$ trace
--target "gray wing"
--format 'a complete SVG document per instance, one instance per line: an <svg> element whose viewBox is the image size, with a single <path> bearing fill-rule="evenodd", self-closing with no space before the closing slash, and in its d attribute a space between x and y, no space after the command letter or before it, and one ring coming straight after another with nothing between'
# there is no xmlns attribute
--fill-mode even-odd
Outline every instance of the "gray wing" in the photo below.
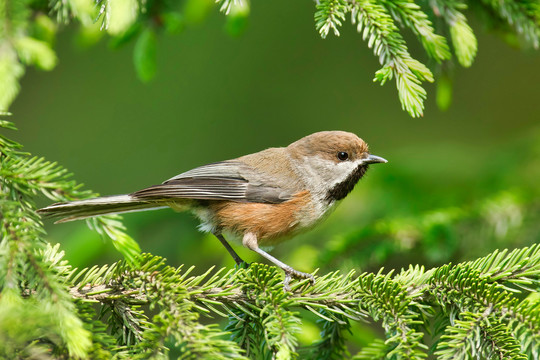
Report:
<svg viewBox="0 0 540 360"><path fill-rule="evenodd" d="M267 181L263 180L261 174L246 164L238 161L223 161L199 167L176 176L159 185L152 186L138 191L130 195L140 199L173 199L177 198L203 200L225 200L241 202L280 203L292 198L293 194Z"/></svg>

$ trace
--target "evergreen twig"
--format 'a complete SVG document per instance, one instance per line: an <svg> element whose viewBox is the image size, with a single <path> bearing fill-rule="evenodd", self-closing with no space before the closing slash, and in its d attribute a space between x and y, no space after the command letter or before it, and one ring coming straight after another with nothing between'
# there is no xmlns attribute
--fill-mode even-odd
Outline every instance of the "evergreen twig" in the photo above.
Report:
<svg viewBox="0 0 540 360"><path fill-rule="evenodd" d="M454 54L460 64L467 67L472 65L478 49L477 40L465 12L469 4L473 11L489 15L478 18L503 33L521 39L523 44L538 49L540 42L540 7L537 0L483 0L479 2L460 0L317 0L315 7L315 26L322 38L326 38L329 33L340 36L340 28L349 16L363 38L379 60L382 68L375 73L375 80L383 84L389 80L395 79L401 105L412 117L423 116L424 102L427 95L422 83L434 81L432 71L411 52L403 34L403 28L409 28L422 45L429 58L439 64L450 59L452 52L445 37L446 29L435 25L440 17L449 30ZM43 2L4 0L0 5L0 84L0 110L7 110L19 90L19 79L24 74L25 66L32 65L45 70L51 70L57 63L56 55L52 49L58 26L76 19L83 28L90 28L97 20L101 21L101 31L110 35L113 39L112 43L115 48L135 39L136 43L133 55L135 68L138 76L142 81L148 81L154 77L156 72L157 29L162 28L169 33L178 33L185 25L182 14L190 10L182 10L178 0L158 0L150 2L134 0L113 1L97 0L94 5L80 0L54 0ZM248 0L216 0L217 8L233 20L247 16L249 9ZM209 4L200 1L200 13L205 14ZM231 34L238 34L232 25Z"/></svg>

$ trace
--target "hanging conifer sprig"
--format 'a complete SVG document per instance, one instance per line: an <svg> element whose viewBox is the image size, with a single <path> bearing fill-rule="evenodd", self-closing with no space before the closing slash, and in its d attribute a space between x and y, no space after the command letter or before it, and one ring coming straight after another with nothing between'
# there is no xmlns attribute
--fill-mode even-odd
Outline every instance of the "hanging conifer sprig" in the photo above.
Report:
<svg viewBox="0 0 540 360"><path fill-rule="evenodd" d="M416 36L423 46L428 56L437 63L450 59L452 55L448 46L446 38L436 32L433 23L434 18L441 17L448 26L456 58L461 65L466 67L471 66L477 51L477 40L462 11L467 8L467 3L455 0L435 0L428 2L429 8L423 7L424 3L418 3L412 0L319 0L316 5L315 24L322 38L326 37L331 30L338 37L339 30L348 15L362 37L378 59L383 68L376 72L374 80L382 84L395 78L399 97L403 109L415 118L423 115L426 92L421 83L434 81L432 73L426 66L411 56L401 32L400 28L409 28ZM534 48L538 48L540 36L540 12L535 1L486 1L484 9L498 14L502 21L511 26L518 35ZM439 33L445 29L438 29Z"/></svg>
<svg viewBox="0 0 540 360"><path fill-rule="evenodd" d="M395 80L401 107L414 117L423 116L426 93L423 82L434 82L433 72L417 59L422 57L411 53L402 31L411 30L435 65L449 60L453 54L461 65L467 67L472 65L478 49L477 40L466 16L482 13L478 21L496 29L498 33L520 39L523 45L538 48L540 43L540 12L537 0L485 0L481 1L447 0L320 0L315 2L315 26L323 39L330 33L339 36L341 27L350 19L362 38L378 59L381 67L375 74L374 80L383 84L388 81ZM94 43L106 34L111 37L111 47L116 48L135 40L133 59L136 75L145 83L155 77L157 72L158 37L162 30L171 34L179 34L190 22L184 20L184 15L196 13L198 18L193 23L199 22L213 4L203 1L195 3L165 0L146 1L136 0L52 0L48 2L5 0L0 3L0 84L0 110L7 110L19 91L19 79L24 74L25 66L34 66L48 71L55 67L57 60L53 47L59 24L66 24L74 19L79 22L87 34L93 34L87 41ZM231 35L236 36L243 32L251 6L257 6L256 1L251 5L249 0L216 0L216 8L227 15L227 29ZM94 22L99 22L100 33L95 33ZM442 36L449 34L449 40Z"/></svg>

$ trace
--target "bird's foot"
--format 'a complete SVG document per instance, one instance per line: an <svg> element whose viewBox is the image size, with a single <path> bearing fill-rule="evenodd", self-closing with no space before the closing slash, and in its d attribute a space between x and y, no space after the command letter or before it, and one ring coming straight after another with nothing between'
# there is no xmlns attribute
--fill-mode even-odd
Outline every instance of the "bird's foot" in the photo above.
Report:
<svg viewBox="0 0 540 360"><path fill-rule="evenodd" d="M297 279L309 279L311 285L315 285L315 279L313 275L308 273L301 272L296 270L291 267L285 267L287 268L283 268L283 269L285 273L285 277L283 283L283 288L284 292L289 292L291 291L290 284L291 278L293 277Z"/></svg>

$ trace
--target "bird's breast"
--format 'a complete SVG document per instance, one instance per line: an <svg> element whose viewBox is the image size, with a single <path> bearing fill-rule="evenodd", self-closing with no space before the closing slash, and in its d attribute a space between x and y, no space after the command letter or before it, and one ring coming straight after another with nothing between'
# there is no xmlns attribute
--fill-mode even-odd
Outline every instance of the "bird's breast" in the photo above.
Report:
<svg viewBox="0 0 540 360"><path fill-rule="evenodd" d="M325 211L314 204L310 191L303 191L294 195L292 199L278 204L228 202L217 202L209 206L209 210L212 215L213 226L221 231L229 232L241 236L248 232L256 234L259 245L273 245L290 236L314 225L321 219Z"/></svg>

